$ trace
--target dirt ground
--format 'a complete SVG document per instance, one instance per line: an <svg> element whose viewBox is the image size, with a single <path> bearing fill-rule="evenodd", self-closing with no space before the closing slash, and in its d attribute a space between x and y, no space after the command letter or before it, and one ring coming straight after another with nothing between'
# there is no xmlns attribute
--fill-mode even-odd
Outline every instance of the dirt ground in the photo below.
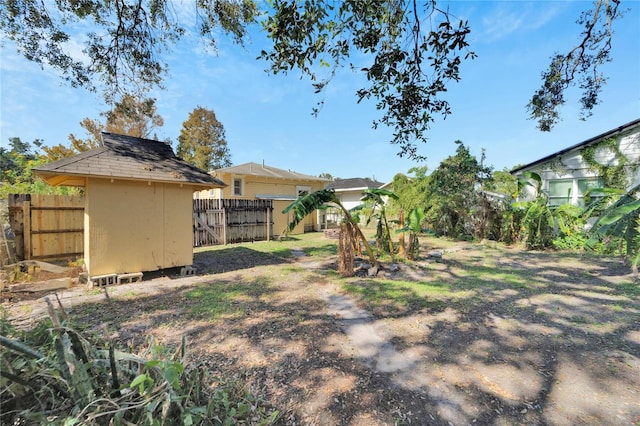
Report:
<svg viewBox="0 0 640 426"><path fill-rule="evenodd" d="M385 263L378 277L337 278L335 256L321 253L291 257L291 249L283 249L282 255L266 255L246 247L197 252L194 259L200 275L185 278L167 277L102 289L73 288L58 293L60 301L76 322L96 330L104 330L124 344L141 345L152 335L161 343L174 346L186 335L193 365L206 365L214 375L242 380L255 395L265 399L280 411L279 425L470 425L640 425L640 286L619 259L522 251L510 247L455 244L441 249L442 259L423 258L413 263ZM41 293L31 300L14 300L2 304L16 324L25 328L47 312ZM406 290L402 304L385 304L383 299L362 299L369 289L384 295L390 283L420 282L426 292L419 295ZM363 291L345 293L344 285Z"/></svg>

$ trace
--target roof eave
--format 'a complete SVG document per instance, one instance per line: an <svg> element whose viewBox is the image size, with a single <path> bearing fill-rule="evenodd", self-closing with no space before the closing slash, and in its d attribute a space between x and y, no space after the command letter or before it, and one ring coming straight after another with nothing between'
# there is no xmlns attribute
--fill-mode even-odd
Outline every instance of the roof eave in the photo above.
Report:
<svg viewBox="0 0 640 426"><path fill-rule="evenodd" d="M238 165L213 170L210 174L225 174L241 176L248 176L270 178L282 180L298 181L301 180L323 182L328 182L331 180L314 176L301 174L283 169L251 162ZM282 176L280 173L289 174L289 176ZM245 170L249 167L249 171Z"/></svg>
<svg viewBox="0 0 640 426"><path fill-rule="evenodd" d="M371 189L379 189L376 187L359 187L355 188L333 188L335 192L355 191L365 191Z"/></svg>
<svg viewBox="0 0 640 426"><path fill-rule="evenodd" d="M527 169L529 169L538 165L543 164L554 158L583 147L591 145L598 142L603 139L615 136L626 131L631 128L640 124L640 119L637 119L611 130L586 140L557 152L546 156L540 159L510 171L511 174L516 174Z"/></svg>
<svg viewBox="0 0 640 426"><path fill-rule="evenodd" d="M86 177L81 175L76 175L62 174L53 172L49 172L34 170L35 175L45 181L48 185L56 187L59 186L84 187L86 186Z"/></svg>
<svg viewBox="0 0 640 426"><path fill-rule="evenodd" d="M224 188L228 186L221 181L214 183L174 180L150 178L147 179L143 178L103 175L96 175L77 173L60 173L52 171L48 171L33 169L36 175L52 186L80 186L85 187L87 178L105 179L126 181L153 182L194 187L194 191L198 191L217 188ZM83 184L74 184L68 182L78 182L82 180Z"/></svg>

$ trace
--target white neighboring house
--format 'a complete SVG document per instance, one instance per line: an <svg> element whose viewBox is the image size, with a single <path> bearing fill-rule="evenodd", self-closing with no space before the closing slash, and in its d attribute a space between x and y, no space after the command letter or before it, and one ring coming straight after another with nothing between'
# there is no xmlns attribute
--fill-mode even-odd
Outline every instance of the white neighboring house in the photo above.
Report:
<svg viewBox="0 0 640 426"><path fill-rule="evenodd" d="M349 210L362 204L362 198L366 189L381 188L384 184L375 180L367 178L348 178L346 179L340 179L330 182L325 185L325 189L333 189L337 197L345 208ZM336 211L327 211L326 219L327 221L326 227L330 227L336 224L341 220L342 216L341 212L336 209Z"/></svg>
<svg viewBox="0 0 640 426"><path fill-rule="evenodd" d="M384 183L367 178L350 178L346 179L340 179L330 182L325 185L325 189L333 189L336 195L345 208L349 210L361 204L362 204L363 191L373 188L380 188Z"/></svg>
<svg viewBox="0 0 640 426"><path fill-rule="evenodd" d="M511 174L517 177L521 176L526 172L534 172L540 175L542 182L542 190L549 195L549 205L554 206L569 203L576 205L584 205L584 194L589 189L602 188L604 183L597 171L589 167L582 154L587 149L591 147L595 149L594 159L600 164L613 166L619 164L614 151L607 145L614 141L616 147L626 158L627 190L640 183L640 118L633 121L530 163L512 170ZM530 199L535 196L532 189L528 187L528 194L521 195L520 199Z"/></svg>

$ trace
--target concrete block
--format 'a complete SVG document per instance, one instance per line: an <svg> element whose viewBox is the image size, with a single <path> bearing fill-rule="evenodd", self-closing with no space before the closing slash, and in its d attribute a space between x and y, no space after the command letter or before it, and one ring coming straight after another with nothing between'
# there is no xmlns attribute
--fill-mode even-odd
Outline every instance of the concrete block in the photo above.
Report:
<svg viewBox="0 0 640 426"><path fill-rule="evenodd" d="M117 274L108 274L104 275L90 277L89 281L92 286L96 286L103 287L109 285L113 285L118 283L118 278Z"/></svg>
<svg viewBox="0 0 640 426"><path fill-rule="evenodd" d="M118 276L117 283L120 284L131 283L140 282L142 281L143 273L141 272L136 272L138 273L134 273L120 274Z"/></svg>
<svg viewBox="0 0 640 426"><path fill-rule="evenodd" d="M195 268L191 266L184 266L186 267L182 267L180 272L180 276L192 276L196 274L196 268Z"/></svg>

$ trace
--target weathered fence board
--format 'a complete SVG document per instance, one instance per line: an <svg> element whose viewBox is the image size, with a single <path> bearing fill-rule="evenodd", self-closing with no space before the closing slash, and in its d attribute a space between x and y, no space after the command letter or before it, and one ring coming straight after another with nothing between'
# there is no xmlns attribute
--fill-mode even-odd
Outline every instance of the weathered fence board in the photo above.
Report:
<svg viewBox="0 0 640 426"><path fill-rule="evenodd" d="M9 199L9 218L11 227L16 236L16 256L21 259L42 259L73 258L83 255L84 229L84 198L80 196L46 195L37 194L10 194Z"/></svg>
<svg viewBox="0 0 640 426"><path fill-rule="evenodd" d="M194 225L194 247L252 241L271 240L273 227L272 216L273 205L271 200L246 200L224 199L194 199L193 209Z"/></svg>

